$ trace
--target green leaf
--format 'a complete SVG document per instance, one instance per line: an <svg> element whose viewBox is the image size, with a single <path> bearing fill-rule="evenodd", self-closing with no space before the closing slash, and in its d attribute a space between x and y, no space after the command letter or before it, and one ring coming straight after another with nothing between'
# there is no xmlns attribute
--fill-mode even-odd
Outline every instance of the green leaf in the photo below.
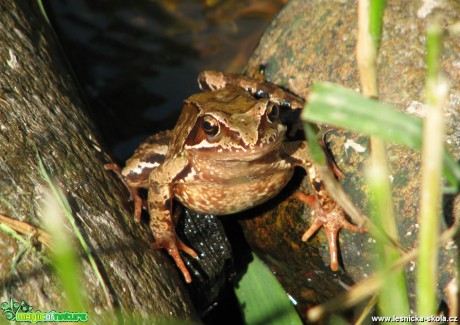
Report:
<svg viewBox="0 0 460 325"><path fill-rule="evenodd" d="M239 302L242 307L246 324L282 324L301 325L302 322L294 307L288 297L285 291L271 272L255 254L253 254L253 261L249 264L248 269L240 281L235 291Z"/></svg>
<svg viewBox="0 0 460 325"><path fill-rule="evenodd" d="M388 142L396 143L420 150L422 146L422 119L413 115L409 115L397 110L391 106L374 100L365 98L356 92L332 83L318 83L313 85L307 104L302 113L302 119L307 122L326 124L364 134L371 136L377 136ZM445 152L444 157L444 175L452 187L448 189L450 193L458 190L460 180L460 167L451 155Z"/></svg>

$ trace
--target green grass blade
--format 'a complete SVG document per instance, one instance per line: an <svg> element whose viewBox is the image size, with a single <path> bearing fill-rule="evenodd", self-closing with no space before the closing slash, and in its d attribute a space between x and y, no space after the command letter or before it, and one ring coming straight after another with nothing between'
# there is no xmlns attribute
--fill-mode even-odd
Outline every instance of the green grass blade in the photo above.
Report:
<svg viewBox="0 0 460 325"><path fill-rule="evenodd" d="M398 239L397 227L393 212L392 192L388 176L387 157L383 154L378 160L374 160L371 167L368 168L367 175L367 179L371 194L371 214L374 224L379 228L385 231L393 238ZM410 315L410 310L404 271L403 269L390 273L382 273L384 284L380 290L379 301L379 315L383 316L402 315ZM385 241L378 239L376 243L377 265L380 270L388 269L400 259L401 255L399 251L391 245L387 245Z"/></svg>
<svg viewBox="0 0 460 325"><path fill-rule="evenodd" d="M371 152L367 176L367 181L371 190L371 215L375 226L383 233L387 233L395 242L399 242L396 221L394 216L391 186L389 179L388 164L385 141L381 137L374 136L370 137ZM378 98L378 92L376 60L381 38L385 0L360 0L360 9L369 6L368 17L363 17L361 11L359 17L362 22L358 24L359 30L366 27L364 22L368 22L368 36L362 29L358 33L359 37L364 39L357 41L361 46L356 49L364 52L364 48L373 47L375 51L368 51L376 56L357 55L358 65L366 69L360 69L360 79L364 97L373 97ZM408 315L410 311L404 270L393 273L384 273L384 283L378 296L379 308L379 315L385 316L400 315ZM401 254L395 246L387 244L384 240L378 239L376 243L376 252L379 258L376 262L379 269L383 270L389 267L400 258ZM364 86L365 82L375 85L375 89ZM375 235L378 231L372 231Z"/></svg>
<svg viewBox="0 0 460 325"><path fill-rule="evenodd" d="M370 2L369 15L370 13L369 26L369 30L376 49L378 49L380 45L382 28L383 24L383 16L386 3L386 0L372 0Z"/></svg>
<svg viewBox="0 0 460 325"><path fill-rule="evenodd" d="M440 228L442 192L441 178L442 174L444 135L444 105L447 100L448 92L448 86L441 76L440 71L442 36L442 28L437 25L429 25L427 33L427 71L426 94L428 109L424 124L422 156L422 180L420 217L419 244L420 253L417 268L417 312L419 316L428 316L435 315L437 311L438 257L438 240Z"/></svg>
<svg viewBox="0 0 460 325"><path fill-rule="evenodd" d="M94 271L104 293L108 304L111 306L112 304L111 296L107 286L97 265L94 257L90 249L78 227L75 220L70 206L65 195L59 187L55 185L51 178L47 172L45 167L39 155L37 153L37 158L39 166L40 171L43 178L46 182L51 191L59 206L62 210L65 216L69 222L78 240L84 251L93 270Z"/></svg>
<svg viewBox="0 0 460 325"><path fill-rule="evenodd" d="M253 261L249 264L248 269L240 281L235 291L239 302L242 307L246 324L248 325L257 324L273 324L302 325L302 322L295 309L284 290L271 272L255 254L253 254Z"/></svg>
<svg viewBox="0 0 460 325"><path fill-rule="evenodd" d="M396 143L414 148L420 150L422 146L422 120L415 116L405 114L386 104L362 97L359 93L331 83L318 83L312 86L312 90L308 99L308 103L302 113L302 119L308 122L326 124L364 134L379 137L388 142ZM452 187L449 191L454 191L458 190L460 179L460 165L446 152L444 156L444 175Z"/></svg>
<svg viewBox="0 0 460 325"><path fill-rule="evenodd" d="M49 190L44 197L41 214L41 218L45 225L48 232L52 235L53 241L53 248L51 252L51 259L53 267L60 281L62 288L66 295L67 308L73 311L85 311L81 290L80 271L80 266L77 255L74 249L74 244L71 236L68 235L68 231L65 226L64 217L64 212L58 202L58 199Z"/></svg>
<svg viewBox="0 0 460 325"><path fill-rule="evenodd" d="M30 242L26 240L23 236L21 236L13 229L6 225L0 223L0 230L10 235L14 238L19 241L23 244L29 246L30 244Z"/></svg>
<svg viewBox="0 0 460 325"><path fill-rule="evenodd" d="M395 110L391 106L378 102L374 100L365 98L356 92L331 83L318 83L313 86L307 105L302 113L302 118L308 122L330 124L342 128L369 135L377 136L389 142L394 142L416 148L421 148L422 121L417 117L405 114Z"/></svg>

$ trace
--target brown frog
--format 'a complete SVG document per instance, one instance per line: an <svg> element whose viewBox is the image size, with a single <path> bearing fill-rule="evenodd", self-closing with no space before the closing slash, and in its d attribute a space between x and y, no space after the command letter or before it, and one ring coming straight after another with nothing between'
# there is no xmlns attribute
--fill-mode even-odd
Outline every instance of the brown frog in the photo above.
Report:
<svg viewBox="0 0 460 325"><path fill-rule="evenodd" d="M180 255L179 249L197 259L197 253L181 241L176 235L173 219L173 198L187 207L198 212L219 215L231 214L254 207L276 196L292 177L295 167L301 167L306 171L313 190L311 195L299 194L299 198L312 207L315 220L301 239L305 241L323 225L327 233L331 257L331 269L338 270L337 245L337 232L341 227L356 232L364 231L346 221L344 211L332 198L326 189L309 157L307 141L288 142L285 135L287 128L279 119L280 106L301 110L304 103L301 99L272 84L241 76L214 71L205 71L197 78L203 92L193 95L186 100L182 112L174 129L152 136L139 147L120 172L131 191L135 204L135 219L139 222L143 203L137 191L142 188L148 190L147 204L150 217L150 226L156 241L152 246L156 249L165 248L174 259L187 282L191 282L191 277ZM105 168L117 170L117 165L109 164Z"/></svg>

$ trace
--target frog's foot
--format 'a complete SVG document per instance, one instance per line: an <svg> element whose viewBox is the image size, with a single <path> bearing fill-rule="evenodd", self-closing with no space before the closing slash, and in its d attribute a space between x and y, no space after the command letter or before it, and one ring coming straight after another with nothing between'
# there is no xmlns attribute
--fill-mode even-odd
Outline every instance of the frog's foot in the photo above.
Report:
<svg viewBox="0 0 460 325"><path fill-rule="evenodd" d="M338 269L338 231L342 228L357 233L363 233L366 231L364 228L351 224L345 217L343 210L339 207L336 208L327 213L320 207L316 198L314 195L306 195L298 191L295 196L314 209L313 213L315 216L313 223L302 236L302 241L308 241L311 237L319 228L323 227L327 237L330 254L330 266L333 271L337 271Z"/></svg>
<svg viewBox="0 0 460 325"><path fill-rule="evenodd" d="M146 205L145 204L142 198L139 193L139 189L131 186L127 183L121 172L121 168L115 163L108 163L110 164L105 164L104 167L106 170L110 170L116 173L120 178L125 186L128 190L130 194L130 198L134 203L134 220L139 223L141 219L142 207Z"/></svg>
<svg viewBox="0 0 460 325"><path fill-rule="evenodd" d="M192 280L189 272L179 252L180 250L183 251L195 259L199 257L196 252L185 244L174 234L173 238L163 238L156 240L156 242L151 244L152 249L158 249L165 248L174 260L177 266L183 274L184 278L187 283L191 283Z"/></svg>

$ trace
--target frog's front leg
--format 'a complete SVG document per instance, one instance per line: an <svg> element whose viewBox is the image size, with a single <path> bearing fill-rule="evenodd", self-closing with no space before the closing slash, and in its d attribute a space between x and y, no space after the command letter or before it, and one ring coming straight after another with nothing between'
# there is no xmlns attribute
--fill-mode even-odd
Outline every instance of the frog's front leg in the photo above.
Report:
<svg viewBox="0 0 460 325"><path fill-rule="evenodd" d="M302 241L306 241L322 226L326 233L329 246L331 270L338 271L338 250L337 246L338 240L338 231L343 228L353 232L362 233L366 231L362 228L352 224L346 219L344 210L341 207L332 197L321 179L317 169L311 161L309 157L308 147L306 141L295 142L286 143L284 148L292 164L304 168L307 173L307 176L313 190L313 194L309 195L298 192L296 196L303 202L311 207L313 211L312 213L314 220L312 224L302 237Z"/></svg>
<svg viewBox="0 0 460 325"><path fill-rule="evenodd" d="M150 186L148 192L148 206L150 218L150 227L155 238L155 242L151 247L155 249L165 248L173 258L178 267L181 271L187 283L191 283L191 276L179 252L180 249L194 258L198 257L196 252L181 241L176 234L173 220L172 207L174 194L173 190L175 177L186 168L188 161L183 157L172 159L167 161L161 166L152 172L149 179Z"/></svg>

